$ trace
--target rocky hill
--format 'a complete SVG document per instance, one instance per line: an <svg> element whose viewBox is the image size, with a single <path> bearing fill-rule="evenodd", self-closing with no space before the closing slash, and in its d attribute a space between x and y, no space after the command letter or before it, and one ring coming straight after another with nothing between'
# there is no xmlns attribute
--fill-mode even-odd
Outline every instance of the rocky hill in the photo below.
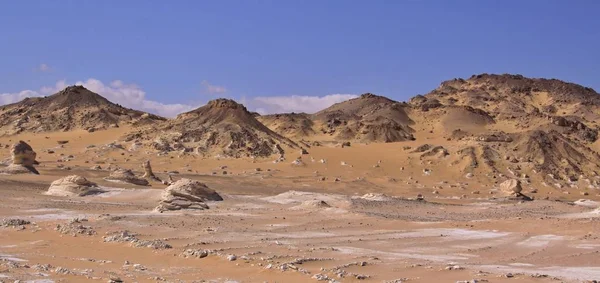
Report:
<svg viewBox="0 0 600 283"><path fill-rule="evenodd" d="M375 142L395 142L415 139L412 134L414 131L411 127L413 122L408 115L407 111L407 105L384 97L366 93L357 98L332 105L332 106L320 111L311 116L319 132L333 137L337 140L344 141Z"/></svg>
<svg viewBox="0 0 600 283"><path fill-rule="evenodd" d="M528 78L518 75L498 75L482 74L473 76L468 79L455 79L443 82L438 88L425 95L412 98L409 103L411 107L410 117L419 124L428 124L434 133L446 138L460 149L454 154L449 151L449 159L454 159L455 164L464 164L460 168L470 172L477 168L488 167L483 172L491 174L500 172L505 175L527 179L532 174L539 175L545 184L564 187L580 180L591 182L600 171L600 156L597 152L598 127L597 122L600 104L600 96L593 89L553 79L538 79ZM466 159L472 161L460 163Z"/></svg>
<svg viewBox="0 0 600 283"><path fill-rule="evenodd" d="M55 94L45 97L27 98L17 103L6 105L0 107L0 134L8 135L28 132L67 131L77 129L85 129L91 131L113 127L117 127L121 124L145 124L165 120L160 117L140 111L129 109L113 103L101 96L81 86L70 86Z"/></svg>
<svg viewBox="0 0 600 283"><path fill-rule="evenodd" d="M231 157L264 157L274 154L280 154L280 147L294 148L298 147L296 143L274 132L258 121L253 113L249 112L244 106L230 99L216 99L197 109L184 113L152 130L148 130L142 133L132 135L132 137L143 137L147 139L155 139L152 143L155 149L163 151L175 150L194 151L199 154L206 155L219 155Z"/></svg>

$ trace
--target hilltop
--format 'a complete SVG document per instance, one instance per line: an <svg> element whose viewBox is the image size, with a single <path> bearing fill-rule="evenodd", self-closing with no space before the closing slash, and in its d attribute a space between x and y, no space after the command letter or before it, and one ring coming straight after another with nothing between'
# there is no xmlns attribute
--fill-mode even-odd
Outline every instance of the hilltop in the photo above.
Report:
<svg viewBox="0 0 600 283"><path fill-rule="evenodd" d="M52 96L27 98L19 102L0 107L0 134L9 135L25 132L35 132L68 131L78 129L83 129L91 131L118 126L125 123L132 124L144 124L164 120L164 118L144 112L126 108L114 103L82 86L70 86Z"/></svg>
<svg viewBox="0 0 600 283"><path fill-rule="evenodd" d="M209 102L205 105L189 112L183 113L151 130L147 131L142 134L146 139L155 139L153 143L155 148L159 150L180 149L187 151L193 151L200 155L214 154L232 157L264 157L279 152L278 145L293 148L297 147L296 143L276 133L258 121L253 113L249 112L245 106L229 99L216 99Z"/></svg>

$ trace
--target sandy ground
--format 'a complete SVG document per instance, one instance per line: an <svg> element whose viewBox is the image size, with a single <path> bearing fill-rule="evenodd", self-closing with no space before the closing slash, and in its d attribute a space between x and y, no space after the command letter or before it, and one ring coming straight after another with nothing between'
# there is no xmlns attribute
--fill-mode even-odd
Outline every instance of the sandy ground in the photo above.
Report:
<svg viewBox="0 0 600 283"><path fill-rule="evenodd" d="M102 282L118 278L126 282L314 282L319 280L345 282L452 282L474 280L478 282L580 282L600 278L600 214L597 192L584 196L588 201L578 202L582 195L557 193L551 188L539 187L534 201L520 201L488 193L495 190L495 183L476 174L473 178L457 177L450 167L414 159L401 148L406 145L419 146L417 142L389 144L354 145L348 148L314 147L303 158L306 166L296 167L288 162L217 159L172 153L162 157L142 149L130 150L129 144L122 142L124 149L105 147L128 130L120 128L92 133L82 132L40 134L0 139L0 145L10 144L18 139L26 140L38 153L40 175L0 176L0 219L24 219L32 224L0 227L0 281L37 280L32 282ZM153 213L164 185L157 183L144 187L114 183L103 180L110 171L88 169L97 164L104 168L111 164L140 171L141 161L150 159L157 175L163 179L170 170L175 180L185 177L202 181L225 197L223 202L209 202L210 210ZM43 194L53 180L72 174L82 175L104 187L108 193L78 198L47 196ZM129 242L105 242L105 237L124 230L135 235L139 242L166 243L170 248L139 247ZM186 256L186 250L208 250L207 257ZM85 234L62 233L56 230L57 225L67 226ZM413 200L418 193L424 194L425 201ZM314 205L315 200L326 202L329 207ZM420 138L440 143L434 136ZM8 149L2 149L1 156L9 157ZM57 140L69 140L62 148ZM386 193L382 195L361 196L368 193ZM422 172L425 165L431 173ZM67 224L77 218L79 223Z"/></svg>

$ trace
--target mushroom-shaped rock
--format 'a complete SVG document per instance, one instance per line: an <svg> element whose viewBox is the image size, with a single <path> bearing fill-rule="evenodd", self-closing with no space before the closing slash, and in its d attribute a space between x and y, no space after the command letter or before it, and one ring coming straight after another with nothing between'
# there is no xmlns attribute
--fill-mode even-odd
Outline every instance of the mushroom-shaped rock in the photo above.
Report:
<svg viewBox="0 0 600 283"><path fill-rule="evenodd" d="M30 145L23 141L19 141L11 147L11 151L12 163L27 166L37 165L39 163L35 160L37 155Z"/></svg>
<svg viewBox="0 0 600 283"><path fill-rule="evenodd" d="M209 188L203 183L193 180L184 178L177 181L172 184L165 189L161 197L159 204L155 210L161 212L170 210L193 209L197 209L201 210L209 208L205 201L222 201L223 199L217 192Z"/></svg>
<svg viewBox="0 0 600 283"><path fill-rule="evenodd" d="M10 150L11 154L12 163L8 167L4 168L0 171L1 173L10 174L23 174L27 173L40 174L33 166L39 164L36 160L36 153L29 144L23 141L19 141L12 146Z"/></svg>
<svg viewBox="0 0 600 283"><path fill-rule="evenodd" d="M521 194L522 189L520 180L515 179L509 179L500 184L500 187L503 192L511 194Z"/></svg>
<svg viewBox="0 0 600 283"><path fill-rule="evenodd" d="M103 192L95 183L91 182L84 177L76 175L70 175L52 182L48 190L45 194L49 195L62 196L84 196Z"/></svg>
<svg viewBox="0 0 600 283"><path fill-rule="evenodd" d="M128 183L138 185L144 186L148 186L149 184L148 180L141 178L137 177L131 170L127 169L118 169L112 172L111 172L109 176L105 179L109 181L112 181Z"/></svg>

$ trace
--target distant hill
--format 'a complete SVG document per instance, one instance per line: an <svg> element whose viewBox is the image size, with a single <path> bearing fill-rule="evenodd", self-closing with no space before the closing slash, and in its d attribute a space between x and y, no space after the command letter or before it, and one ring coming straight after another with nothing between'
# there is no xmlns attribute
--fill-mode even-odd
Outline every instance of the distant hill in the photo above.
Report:
<svg viewBox="0 0 600 283"><path fill-rule="evenodd" d="M296 143L274 132L258 121L253 113L249 112L244 106L230 99L217 99L208 102L206 105L191 111L181 114L158 127L152 131L144 134L147 138L157 136L167 140L167 143L183 144L186 148L193 148L198 154L216 154L233 157L264 157L278 152L277 145L293 148L297 147Z"/></svg>
<svg viewBox="0 0 600 283"><path fill-rule="evenodd" d="M0 133L6 135L29 132L67 131L76 129L97 130L117 126L124 123L135 124L143 124L166 119L140 111L129 109L113 103L101 96L81 86L70 86L55 94L45 97L27 98L19 102L0 107Z"/></svg>

